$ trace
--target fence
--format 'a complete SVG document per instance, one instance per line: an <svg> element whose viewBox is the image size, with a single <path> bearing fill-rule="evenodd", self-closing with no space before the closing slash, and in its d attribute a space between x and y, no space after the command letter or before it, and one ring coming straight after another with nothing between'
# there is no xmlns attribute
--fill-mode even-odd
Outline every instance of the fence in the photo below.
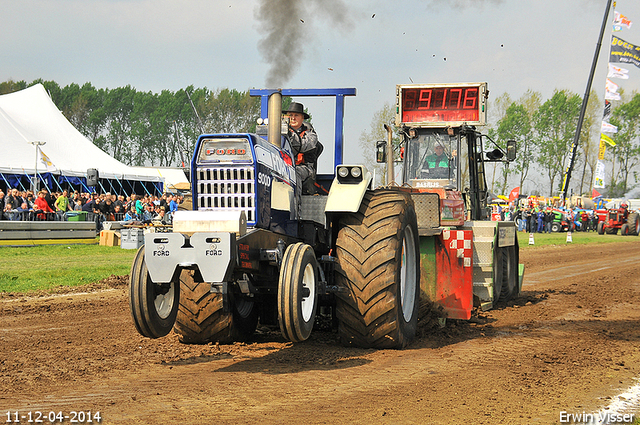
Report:
<svg viewBox="0 0 640 425"><path fill-rule="evenodd" d="M78 211L72 211L64 213L58 212L47 212L19 211L15 210L8 212L0 213L0 220L7 221L33 222L44 221L50 222L57 221L77 221L96 222L96 218L100 221L123 221L125 214L120 212L116 214L112 213L106 215L102 214L96 214L92 212Z"/></svg>

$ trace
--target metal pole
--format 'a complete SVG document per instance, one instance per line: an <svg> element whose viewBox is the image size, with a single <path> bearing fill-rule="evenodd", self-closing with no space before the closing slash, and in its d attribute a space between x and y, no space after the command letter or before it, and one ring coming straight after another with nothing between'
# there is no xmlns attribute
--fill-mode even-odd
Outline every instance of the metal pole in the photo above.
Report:
<svg viewBox="0 0 640 425"><path fill-rule="evenodd" d="M570 180L579 141L580 135L588 101L592 83L602 42L603 37L607 23L610 7L611 9L612 0L608 0L601 28L597 45L593 60L587 85L585 92L574 138L568 164L563 182L561 193L562 198L561 201L565 205Z"/></svg>
<svg viewBox="0 0 640 425"><path fill-rule="evenodd" d="M35 162L34 170L33 189L34 193L37 193L38 181L38 173L37 169L38 157L40 146L47 144L45 143L47 142L39 141L32 141L34 142L29 142L36 147L36 151Z"/></svg>
<svg viewBox="0 0 640 425"><path fill-rule="evenodd" d="M391 126L384 124L384 127L388 134L387 143L387 184L388 186L395 183L394 178L394 154L392 142L392 137L393 135Z"/></svg>

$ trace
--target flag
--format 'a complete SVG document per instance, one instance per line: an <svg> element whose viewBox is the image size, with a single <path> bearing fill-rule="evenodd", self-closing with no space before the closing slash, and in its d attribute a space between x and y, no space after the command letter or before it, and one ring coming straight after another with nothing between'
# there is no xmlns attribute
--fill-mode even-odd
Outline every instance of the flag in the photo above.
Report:
<svg viewBox="0 0 640 425"><path fill-rule="evenodd" d="M597 190L593 189L592 190L592 198L594 198L602 196Z"/></svg>
<svg viewBox="0 0 640 425"><path fill-rule="evenodd" d="M610 78L629 79L629 70L621 67L618 67L610 63L608 65L608 73L607 77Z"/></svg>
<svg viewBox="0 0 640 425"><path fill-rule="evenodd" d="M509 196L509 200L510 202L515 200L518 199L519 195L520 187L516 187L510 192Z"/></svg>
<svg viewBox="0 0 640 425"><path fill-rule="evenodd" d="M593 187L596 188L603 188L605 187L604 183L605 175L605 163L600 160L597 161L596 169L594 175L594 182Z"/></svg>
<svg viewBox="0 0 640 425"><path fill-rule="evenodd" d="M621 100L620 94L617 91L619 87L618 85L607 78L606 81L606 86L605 99L610 100Z"/></svg>
<svg viewBox="0 0 640 425"><path fill-rule="evenodd" d="M635 45L613 35L610 50L610 57L609 62L614 63L630 63L640 68L640 52Z"/></svg>
<svg viewBox="0 0 640 425"><path fill-rule="evenodd" d="M614 22L613 20L614 30L615 28L619 28L621 29L616 29L616 31L620 31L623 26L630 30L632 23L626 16L625 16L616 11L614 11Z"/></svg>
<svg viewBox="0 0 640 425"><path fill-rule="evenodd" d="M602 141L608 144L613 147L617 145L616 144L611 137L601 133L601 141Z"/></svg>
<svg viewBox="0 0 640 425"><path fill-rule="evenodd" d="M618 130L617 127L607 122L603 121L602 123L601 132L610 133L617 133Z"/></svg>
<svg viewBox="0 0 640 425"><path fill-rule="evenodd" d="M609 118L611 114L611 102L610 102L607 100L605 100L605 104L603 116L603 120L607 122L609 121Z"/></svg>
<svg viewBox="0 0 640 425"><path fill-rule="evenodd" d="M39 150L40 154L40 158L41 162L45 167L47 171L55 171L56 169L55 165L52 163L48 156L44 153L42 149L40 148Z"/></svg>
<svg viewBox="0 0 640 425"><path fill-rule="evenodd" d="M606 142L602 139L600 140L598 156L598 160L604 160L604 156L606 151Z"/></svg>

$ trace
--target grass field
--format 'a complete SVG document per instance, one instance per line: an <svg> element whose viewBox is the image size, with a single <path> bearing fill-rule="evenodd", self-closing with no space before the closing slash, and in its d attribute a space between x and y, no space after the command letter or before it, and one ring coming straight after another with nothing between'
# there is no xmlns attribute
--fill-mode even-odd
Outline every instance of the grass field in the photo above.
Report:
<svg viewBox="0 0 640 425"><path fill-rule="evenodd" d="M136 250L126 250L119 247L110 247L95 245L64 245L56 246L48 245L30 247L0 247L0 257L2 261L0 268L0 292L28 292L38 290L45 290L64 285L75 286L96 282L112 275L128 275Z"/></svg>
<svg viewBox="0 0 640 425"><path fill-rule="evenodd" d="M0 258L2 262L0 269L0 292L26 293L31 291L46 290L60 286L76 286L97 282L112 275L128 275L136 251L96 245L48 245L29 247L0 247ZM518 237L520 248L524 250L553 245L566 245L567 233L542 234L544 233L534 233L534 245L529 245L529 233L519 232ZM594 232L572 232L572 244L594 244L640 240L638 236L600 235Z"/></svg>
<svg viewBox="0 0 640 425"><path fill-rule="evenodd" d="M616 242L623 242L640 241L640 236L603 235L599 235L595 232L571 232L572 244L598 244ZM521 249L525 249L535 247L551 245L566 245L567 233L533 233L534 245L529 245L529 238L530 234L525 232L518 232L518 238L519 244Z"/></svg>

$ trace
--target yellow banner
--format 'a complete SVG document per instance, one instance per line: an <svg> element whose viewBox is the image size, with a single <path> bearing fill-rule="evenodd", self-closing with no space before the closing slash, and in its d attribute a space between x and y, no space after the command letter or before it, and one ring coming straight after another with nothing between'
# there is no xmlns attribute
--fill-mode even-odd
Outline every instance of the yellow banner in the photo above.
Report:
<svg viewBox="0 0 640 425"><path fill-rule="evenodd" d="M600 142L598 156L598 160L604 160L604 157L606 149L606 145L605 141L601 139Z"/></svg>
<svg viewBox="0 0 640 425"><path fill-rule="evenodd" d="M604 142L608 144L613 147L617 145L616 144L611 137L608 136L602 133L601 134L601 142Z"/></svg>

